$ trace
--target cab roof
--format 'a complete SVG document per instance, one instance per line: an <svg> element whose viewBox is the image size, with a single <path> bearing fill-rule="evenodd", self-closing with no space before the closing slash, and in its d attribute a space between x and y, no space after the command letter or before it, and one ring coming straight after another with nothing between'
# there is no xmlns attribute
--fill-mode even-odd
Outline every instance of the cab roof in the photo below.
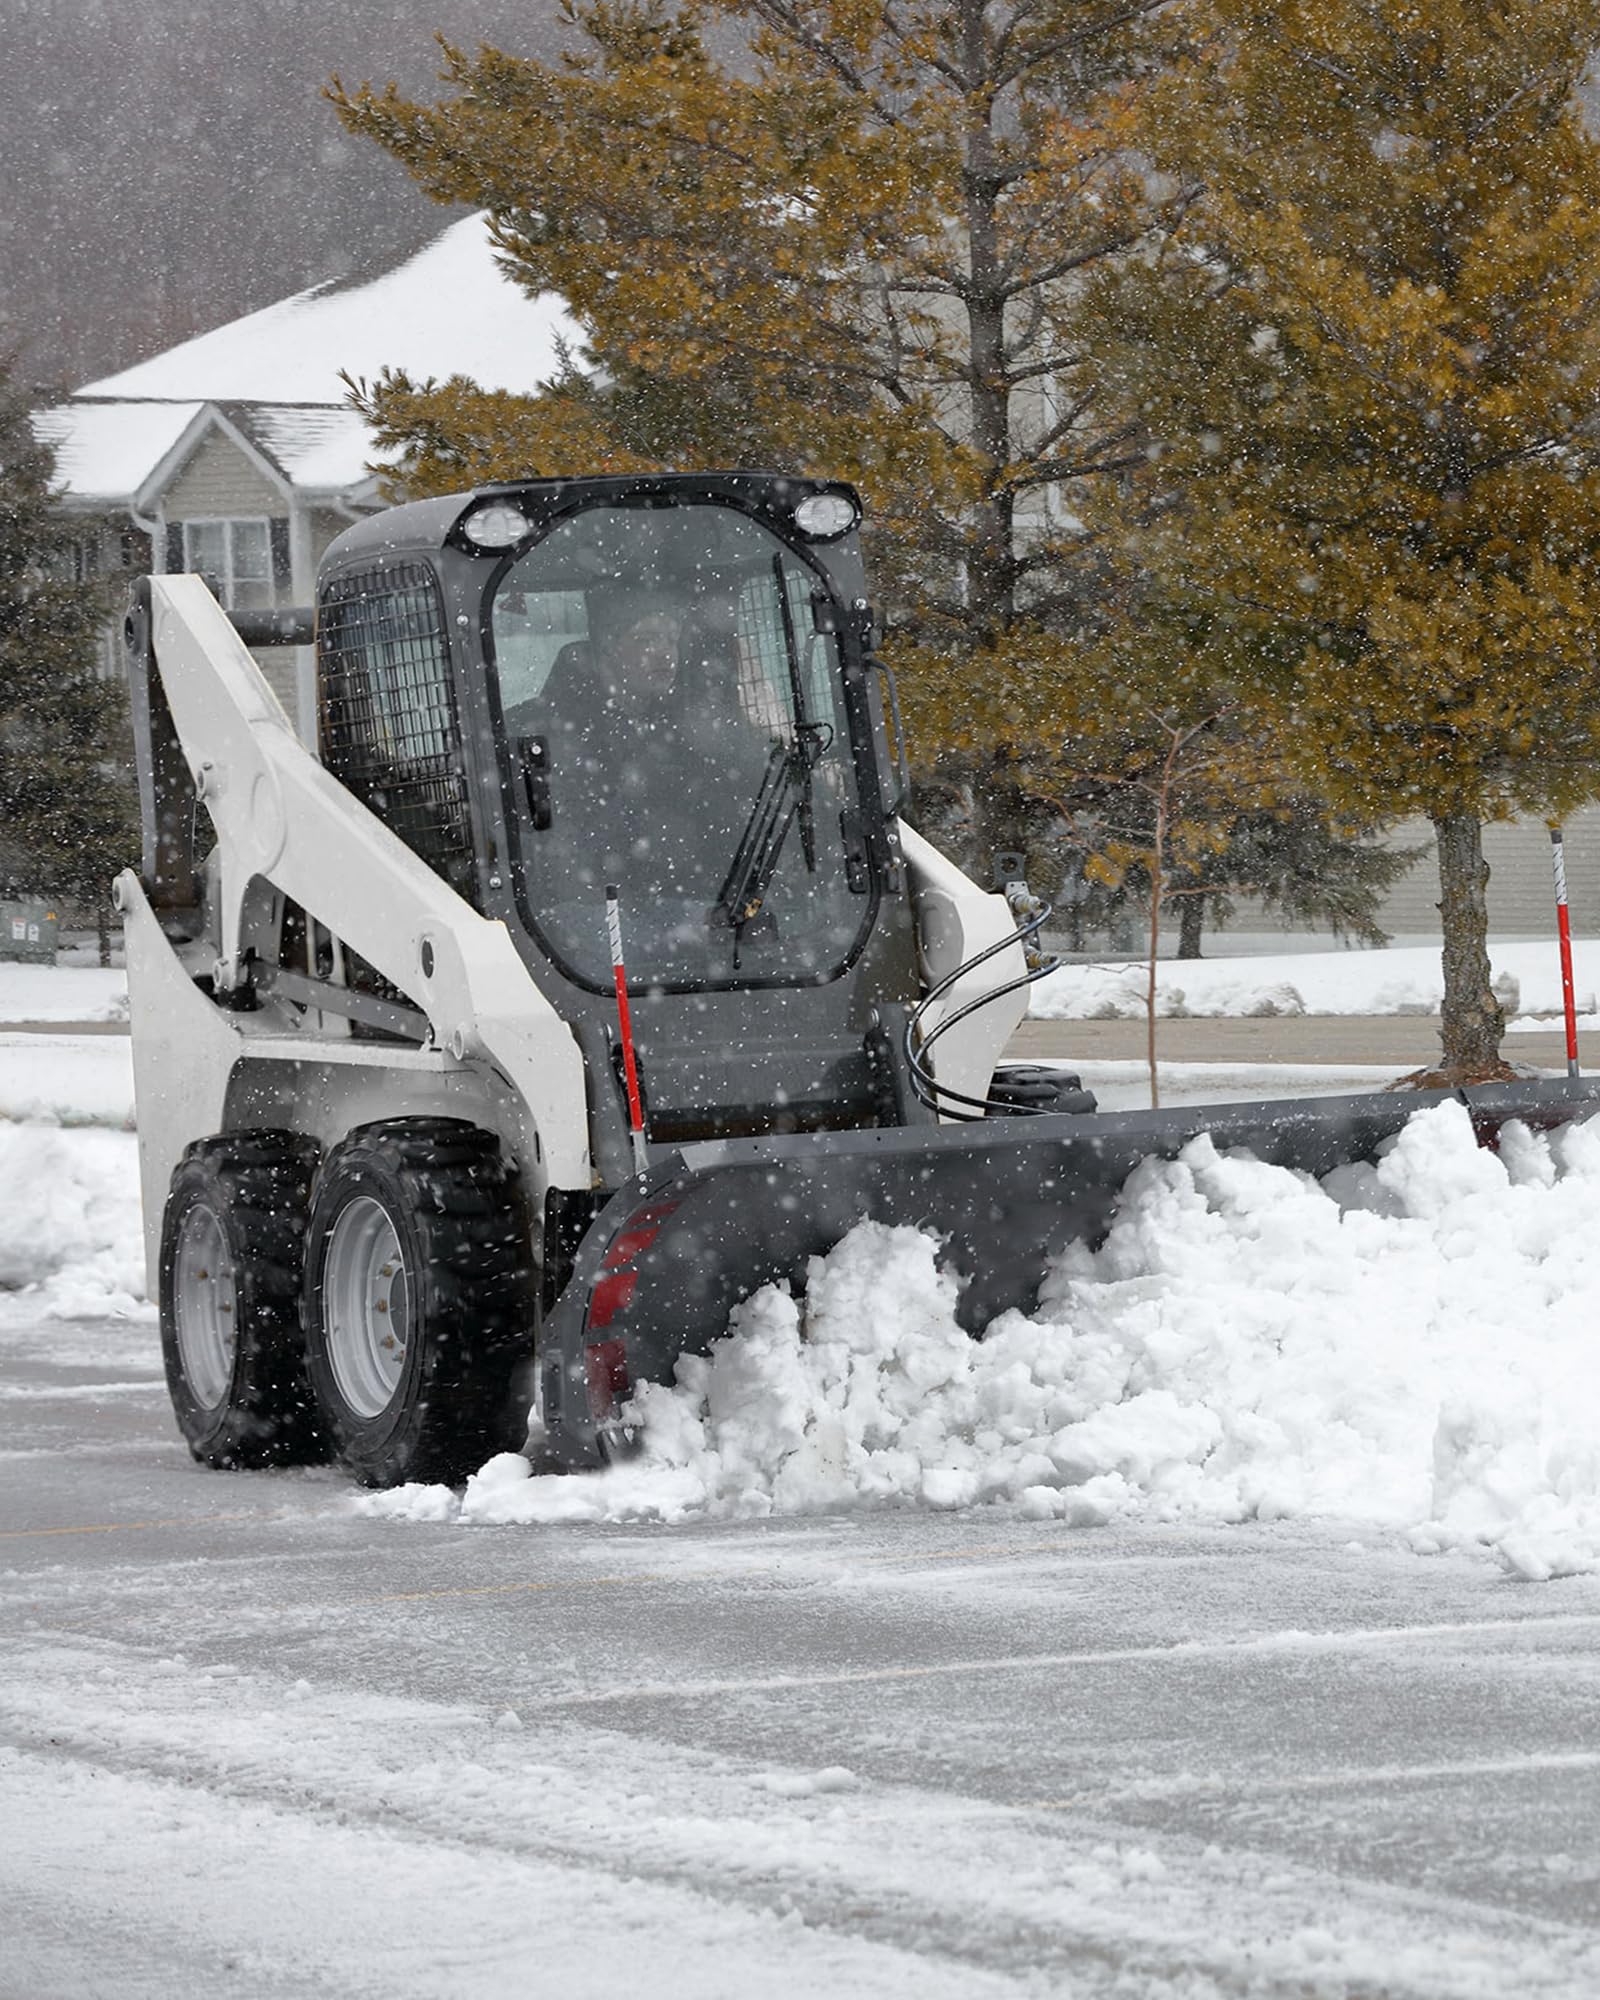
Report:
<svg viewBox="0 0 1600 2000"><path fill-rule="evenodd" d="M325 550L320 567L322 575L354 564L456 546L475 556L481 553L453 536L464 516L488 499L514 499L535 519L550 518L582 500L604 503L720 501L777 521L787 521L800 500L812 493L834 492L848 495L860 511L858 495L846 482L811 478L773 471L737 470L693 473L674 472L510 481L480 486L469 491L405 503L363 518L341 533Z"/></svg>

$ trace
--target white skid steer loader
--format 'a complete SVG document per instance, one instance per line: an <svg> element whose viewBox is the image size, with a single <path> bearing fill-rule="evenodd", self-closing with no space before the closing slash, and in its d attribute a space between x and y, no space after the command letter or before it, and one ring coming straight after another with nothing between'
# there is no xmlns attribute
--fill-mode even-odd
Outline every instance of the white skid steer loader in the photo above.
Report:
<svg viewBox="0 0 1600 2000"><path fill-rule="evenodd" d="M905 825L892 684L876 661L854 492L834 482L732 473L525 482L405 505L350 527L325 554L315 607L320 757L300 745L244 643L309 643L310 614L231 622L196 576L157 576L138 588L128 627L143 824L143 864L117 883L126 929L147 1250L174 1410L194 1456L213 1466L264 1466L334 1455L364 1483L456 1479L524 1438L534 1402L549 1462L588 1467L627 1447L629 1392L725 1332L730 1306L769 1279L802 1283L807 1261L864 1216L934 1226L961 1276L967 1325L1032 1300L1050 1254L1105 1227L1123 1178L1143 1155L1174 1152L1198 1131L1314 1173L1371 1153L1425 1098L1389 1096L1106 1117L1067 1075L995 1067L1025 1005L1029 929ZM1485 1142L1512 1116L1549 1126L1594 1106L1600 1086L1562 1081L1465 1093Z"/></svg>

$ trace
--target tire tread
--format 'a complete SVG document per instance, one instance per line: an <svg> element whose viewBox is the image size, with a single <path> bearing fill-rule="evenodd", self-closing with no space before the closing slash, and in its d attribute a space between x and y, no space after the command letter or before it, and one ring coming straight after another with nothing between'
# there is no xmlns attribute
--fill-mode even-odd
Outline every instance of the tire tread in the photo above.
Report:
<svg viewBox="0 0 1600 2000"><path fill-rule="evenodd" d="M514 1400L514 1376L530 1349L538 1293L528 1223L518 1181L493 1134L461 1121L408 1117L359 1127L329 1156L312 1208L313 1248L307 1274L306 1318L314 1378L343 1463L362 1482L382 1487L410 1480L456 1483L498 1451L516 1448L525 1434L525 1413ZM397 1186L418 1239L425 1268L421 1289L437 1325L413 1329L424 1344L423 1376L415 1394L384 1433L349 1420L342 1411L322 1340L316 1269L332 1215L325 1214L321 1188L338 1176L359 1174L365 1166Z"/></svg>
<svg viewBox="0 0 1600 2000"><path fill-rule="evenodd" d="M187 1147L173 1176L162 1240L161 1328L163 1351L174 1412L194 1458L215 1469L252 1469L312 1462L327 1455L306 1373L299 1307L304 1236L317 1148L300 1134L266 1129L208 1137ZM238 1348L233 1381L222 1407L212 1412L201 1407L187 1386L177 1334L170 1279L179 1222L187 1207L202 1199L212 1206L227 1235L235 1269Z"/></svg>

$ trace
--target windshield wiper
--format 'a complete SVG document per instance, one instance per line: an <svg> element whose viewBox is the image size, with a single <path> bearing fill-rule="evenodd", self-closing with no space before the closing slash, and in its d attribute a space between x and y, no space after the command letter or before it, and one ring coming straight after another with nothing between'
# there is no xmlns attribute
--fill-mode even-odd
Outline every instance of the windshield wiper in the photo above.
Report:
<svg viewBox="0 0 1600 2000"><path fill-rule="evenodd" d="M804 760L796 774L798 781L796 801L801 827L802 844L808 873L816 871L816 838L810 774L826 746L808 752L807 740L816 730L808 711L804 673L802 668L783 559L774 555L772 570L784 641L796 742L790 752L791 762L798 755Z"/></svg>
<svg viewBox="0 0 1600 2000"><path fill-rule="evenodd" d="M812 774L835 740L832 724L813 720L809 712L805 671L802 664L782 556L774 556L771 567L788 674L793 730L792 741L774 741L763 779L718 899L715 911L733 925L735 936L734 965L737 970L743 930L761 914L791 825L799 820L805 868L815 875L818 865Z"/></svg>
<svg viewBox="0 0 1600 2000"><path fill-rule="evenodd" d="M812 772L829 747L833 731L826 725L808 724L798 731L795 743L774 742L763 779L715 907L734 926L736 958L740 933L762 912L790 826L800 812L808 871L816 872L815 832L806 839Z"/></svg>

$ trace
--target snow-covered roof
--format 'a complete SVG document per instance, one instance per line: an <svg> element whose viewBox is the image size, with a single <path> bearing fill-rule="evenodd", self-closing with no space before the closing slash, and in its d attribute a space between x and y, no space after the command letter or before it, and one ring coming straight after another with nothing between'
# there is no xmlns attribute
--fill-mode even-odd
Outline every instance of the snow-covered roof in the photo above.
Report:
<svg viewBox="0 0 1600 2000"><path fill-rule="evenodd" d="M339 492L363 482L375 453L374 442L363 419L354 409L306 405L228 406L226 414L282 472L291 485L306 492Z"/></svg>
<svg viewBox="0 0 1600 2000"><path fill-rule="evenodd" d="M198 401L67 403L34 414L34 431L56 451L56 476L74 502L124 506L131 504L151 474L175 448L204 406Z"/></svg>
<svg viewBox="0 0 1600 2000"><path fill-rule="evenodd" d="M325 283L201 335L121 372L86 385L68 402L35 415L35 430L56 449L57 473L70 505L85 508L141 508L208 429L225 424L274 467L288 487L307 496L348 493L365 482L376 451L369 431L347 402L345 376L373 379L386 367L401 368L418 380L464 375L488 389L530 394L558 371L560 343L578 344L580 332L557 295L530 298L500 270L491 248L486 217L476 214L452 225L405 263L379 278L358 284Z"/></svg>
<svg viewBox="0 0 1600 2000"><path fill-rule="evenodd" d="M484 388L531 394L558 369L557 341L581 338L561 298L551 293L531 299L499 269L490 245L486 218L477 214L454 224L405 263L377 279L357 285L322 284L223 326L77 391L80 398L190 399L339 406L347 393L340 372L370 379L390 365L421 379L466 375Z"/></svg>
<svg viewBox="0 0 1600 2000"><path fill-rule="evenodd" d="M56 475L68 507L96 511L145 508L208 432L219 431L252 449L269 473L308 499L349 493L367 482L376 447L361 416L350 408L146 401L73 401L33 414L34 431L56 452Z"/></svg>

